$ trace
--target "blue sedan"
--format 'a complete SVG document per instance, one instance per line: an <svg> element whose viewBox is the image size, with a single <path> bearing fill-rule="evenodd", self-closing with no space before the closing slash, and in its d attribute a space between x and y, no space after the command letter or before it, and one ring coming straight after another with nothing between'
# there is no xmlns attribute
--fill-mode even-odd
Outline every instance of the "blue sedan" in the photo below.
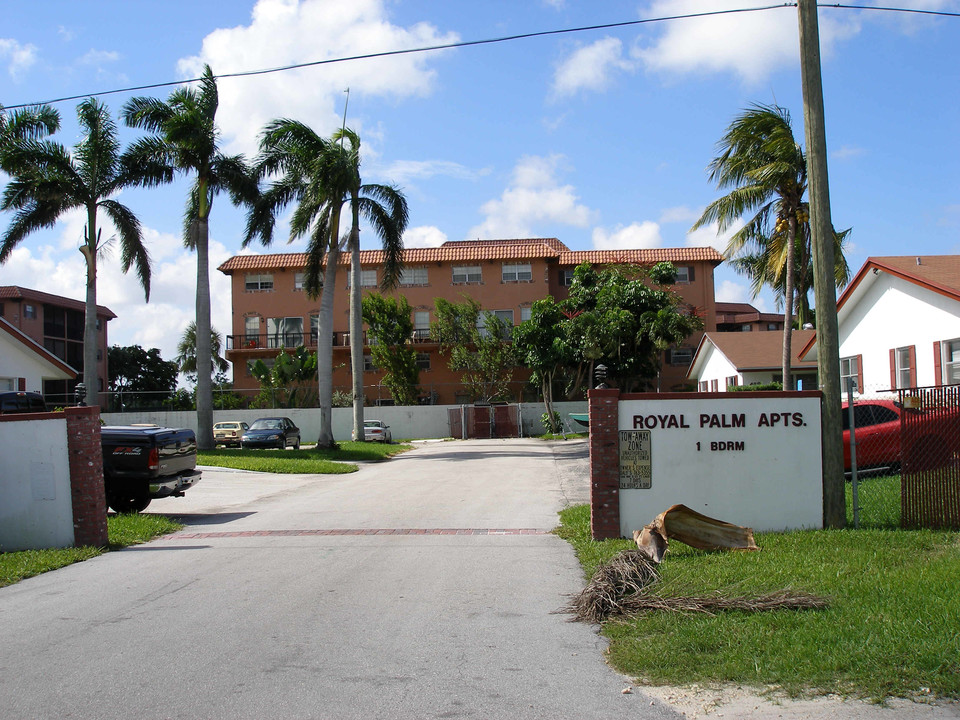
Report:
<svg viewBox="0 0 960 720"><path fill-rule="evenodd" d="M295 449L300 449L301 436L299 428L287 417L271 417L269 418L260 418L253 422L241 437L241 448L275 448L284 449L289 446Z"/></svg>

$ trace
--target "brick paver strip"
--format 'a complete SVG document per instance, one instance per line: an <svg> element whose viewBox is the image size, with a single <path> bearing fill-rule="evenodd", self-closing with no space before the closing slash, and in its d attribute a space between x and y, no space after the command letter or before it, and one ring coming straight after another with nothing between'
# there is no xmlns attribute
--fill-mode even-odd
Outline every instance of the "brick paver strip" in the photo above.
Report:
<svg viewBox="0 0 960 720"><path fill-rule="evenodd" d="M491 536L541 535L550 534L550 530L532 528L498 529L477 529L435 528L425 529L405 528L383 529L364 529L318 529L238 531L203 532L179 532L166 536L165 539L175 540L252 537L338 536L349 535L370 535L374 536L391 535L452 535Z"/></svg>

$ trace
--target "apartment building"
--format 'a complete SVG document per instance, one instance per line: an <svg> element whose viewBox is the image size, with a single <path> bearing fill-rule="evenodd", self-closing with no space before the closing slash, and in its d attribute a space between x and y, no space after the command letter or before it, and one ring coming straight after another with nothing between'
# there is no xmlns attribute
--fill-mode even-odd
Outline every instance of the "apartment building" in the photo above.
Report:
<svg viewBox="0 0 960 720"><path fill-rule="evenodd" d="M747 332L770 331L783 331L784 313L763 313L748 303L732 303L716 302L716 326L717 332Z"/></svg>
<svg viewBox="0 0 960 720"><path fill-rule="evenodd" d="M446 404L468 402L457 373L450 371L437 343L430 336L430 322L435 320L434 302L437 297L458 303L469 297L515 326L529 318L533 302L549 295L557 299L566 298L575 267L584 262L600 265L631 263L649 267L664 260L674 263L680 272L676 289L686 303L703 316L706 330L716 327L713 272L723 257L712 248L682 248L606 251L572 251L555 237L505 240L451 241L434 248L409 248L404 251L404 270L399 286L392 294L405 296L412 309L415 329L412 341L416 345L423 402ZM258 358L270 362L280 347L316 346L319 299L310 299L303 289L306 254L300 253L233 256L217 268L232 279L232 332L227 338L226 358L233 363L235 390L253 391L259 386L248 369ZM334 300L334 389L350 391L349 282L349 255L342 255ZM686 373L701 333L665 353L659 388L665 391L687 386ZM382 274L382 251L361 251L361 283L366 292L376 291ZM390 396L379 384L382 374L370 364L368 352L364 380L367 402L389 404ZM527 372L518 370L514 400L520 400Z"/></svg>
<svg viewBox="0 0 960 720"><path fill-rule="evenodd" d="M74 402L74 387L82 378L85 302L17 286L0 286L0 317L65 363L77 373L77 379L44 379L42 392L49 404L69 404ZM108 381L107 352L107 323L117 317L109 308L97 305L97 363L98 389L87 388L87 404L99 403L105 410L107 399L104 394Z"/></svg>

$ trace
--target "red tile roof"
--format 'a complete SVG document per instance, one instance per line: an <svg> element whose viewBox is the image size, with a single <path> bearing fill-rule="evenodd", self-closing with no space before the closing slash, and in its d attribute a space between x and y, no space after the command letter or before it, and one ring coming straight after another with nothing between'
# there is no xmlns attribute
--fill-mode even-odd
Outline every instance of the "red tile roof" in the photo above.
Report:
<svg viewBox="0 0 960 720"><path fill-rule="evenodd" d="M697 354L708 339L739 371L773 370L782 368L783 332L712 332L705 335ZM792 368L797 369L817 368L817 361L800 361L800 354L806 343L815 336L815 330L793 330L791 348L793 356Z"/></svg>
<svg viewBox="0 0 960 720"><path fill-rule="evenodd" d="M84 311L85 307L84 301L72 299L40 291L14 286L0 286L0 299L30 300L40 303L47 303L75 310ZM97 305L97 314L108 319L114 319L118 316L105 306Z"/></svg>
<svg viewBox="0 0 960 720"><path fill-rule="evenodd" d="M600 264L633 263L647 265L663 261L682 262L706 261L716 265L723 261L722 255L712 248L667 248L647 250L587 251L571 251L556 238L532 238L528 239L465 241L449 241L436 248L405 248L403 255L404 264L410 266L434 262L476 262L490 260L519 260L541 258L555 258L559 265L574 266L584 262ZM285 254L240 255L229 258L217 268L226 275L238 271L265 270L280 268L305 268L307 257L305 253L283 253ZM361 250L361 265L382 265L384 255L381 250ZM338 260L341 265L349 265L349 255L343 252Z"/></svg>

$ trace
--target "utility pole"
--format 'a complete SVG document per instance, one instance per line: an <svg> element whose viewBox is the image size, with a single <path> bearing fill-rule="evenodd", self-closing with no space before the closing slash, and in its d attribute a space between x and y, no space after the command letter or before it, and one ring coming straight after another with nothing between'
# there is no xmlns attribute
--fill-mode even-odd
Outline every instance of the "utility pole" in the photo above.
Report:
<svg viewBox="0 0 960 720"><path fill-rule="evenodd" d="M842 402L839 369L839 344L836 306L834 234L830 208L817 8L816 0L798 0L798 12L801 68L812 240L816 313L816 330L819 386L823 394L822 421L823 521L827 528L843 528L846 518L841 413Z"/></svg>

